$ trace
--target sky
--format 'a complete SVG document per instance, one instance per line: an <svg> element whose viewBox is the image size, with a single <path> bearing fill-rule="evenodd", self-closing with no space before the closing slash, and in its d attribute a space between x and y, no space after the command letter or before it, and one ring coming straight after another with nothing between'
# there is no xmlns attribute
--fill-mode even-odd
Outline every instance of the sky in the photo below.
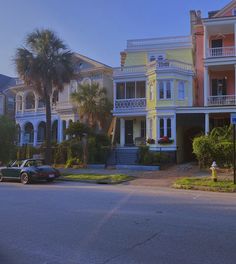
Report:
<svg viewBox="0 0 236 264"><path fill-rule="evenodd" d="M43 29L48 28L56 32L61 39L65 42L72 51L77 52L113 67L120 65L120 52L126 48L126 42L128 39L161 37L170 36L184 36L190 34L190 25L189 10L202 10L202 17L207 17L208 11L216 10L220 9L230 2L230 0L0 0L0 74L4 74L10 76L17 76L13 60L17 48L23 46L26 35L37 29Z"/></svg>

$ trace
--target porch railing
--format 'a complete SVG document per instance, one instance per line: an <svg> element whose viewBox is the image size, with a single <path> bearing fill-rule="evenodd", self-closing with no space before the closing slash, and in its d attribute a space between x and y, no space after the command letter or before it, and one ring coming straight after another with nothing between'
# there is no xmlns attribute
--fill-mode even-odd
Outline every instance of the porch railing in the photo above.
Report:
<svg viewBox="0 0 236 264"><path fill-rule="evenodd" d="M236 104L236 100L234 99L236 99L235 95L223 95L221 96L209 96L208 99L208 106L221 106L234 105Z"/></svg>
<svg viewBox="0 0 236 264"><path fill-rule="evenodd" d="M175 60L165 60L161 61L154 61L149 63L148 67L149 69L153 68L157 68L157 70L164 70L168 69L172 70L189 71L193 72L193 66L190 64Z"/></svg>
<svg viewBox="0 0 236 264"><path fill-rule="evenodd" d="M146 98L134 98L132 99L116 99L115 102L115 111L119 111L136 110L145 109L146 107Z"/></svg>
<svg viewBox="0 0 236 264"><path fill-rule="evenodd" d="M235 56L235 47L233 46L229 46L227 47L211 48L208 49L208 57L214 57L212 58L222 57L226 57Z"/></svg>

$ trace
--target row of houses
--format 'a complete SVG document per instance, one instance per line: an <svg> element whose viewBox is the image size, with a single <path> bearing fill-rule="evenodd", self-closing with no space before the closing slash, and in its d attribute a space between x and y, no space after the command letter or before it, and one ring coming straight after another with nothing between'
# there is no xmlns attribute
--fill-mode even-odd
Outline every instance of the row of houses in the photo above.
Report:
<svg viewBox="0 0 236 264"><path fill-rule="evenodd" d="M230 113L236 112L236 1L234 0L219 11L210 11L207 18L201 18L201 11L190 11L191 34L187 36L128 40L126 48L120 54L121 66L113 68L82 55L76 54L78 74L78 78L71 81L61 93L54 92L52 98L52 126L54 139L61 143L66 137L64 132L70 123L79 119L78 114L70 98L72 92L76 91L79 83L86 83L97 82L102 86L107 88L108 95L113 101L113 114L114 118L112 128L113 137L116 143L116 148L127 152L136 150L139 145L144 144L148 141L151 150L168 152L177 158L177 162L189 161L192 157L192 138L203 131L206 135L213 127L228 125L230 121ZM15 85L10 89L15 95L15 118L20 130L19 137L19 144L30 143L36 146L44 142L45 132L45 107L39 96L18 79Z"/></svg>

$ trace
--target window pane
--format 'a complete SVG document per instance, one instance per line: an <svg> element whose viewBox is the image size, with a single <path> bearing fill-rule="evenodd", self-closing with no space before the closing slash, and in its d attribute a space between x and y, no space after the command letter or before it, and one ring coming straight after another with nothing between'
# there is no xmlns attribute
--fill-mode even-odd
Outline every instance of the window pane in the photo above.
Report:
<svg viewBox="0 0 236 264"><path fill-rule="evenodd" d="M135 98L135 82L127 82L126 85L126 97L127 99L131 98Z"/></svg>
<svg viewBox="0 0 236 264"><path fill-rule="evenodd" d="M125 83L117 83L116 86L116 98L119 99L125 99Z"/></svg>
<svg viewBox="0 0 236 264"><path fill-rule="evenodd" d="M171 120L169 117L167 120L167 135L170 139L171 137Z"/></svg>
<svg viewBox="0 0 236 264"><path fill-rule="evenodd" d="M159 83L159 97L160 99L164 99L164 84L161 80Z"/></svg>
<svg viewBox="0 0 236 264"><path fill-rule="evenodd" d="M163 137L164 137L164 120L162 117L160 120L160 138Z"/></svg>
<svg viewBox="0 0 236 264"><path fill-rule="evenodd" d="M180 81L182 82L179 82L178 87L178 99L183 100L185 97L185 91L184 82Z"/></svg>
<svg viewBox="0 0 236 264"><path fill-rule="evenodd" d="M172 82L168 81L166 83L166 98L169 99L171 98L171 83Z"/></svg>
<svg viewBox="0 0 236 264"><path fill-rule="evenodd" d="M145 93L145 89L146 83L145 81L140 81L136 82L136 97L139 98L144 98L146 97Z"/></svg>

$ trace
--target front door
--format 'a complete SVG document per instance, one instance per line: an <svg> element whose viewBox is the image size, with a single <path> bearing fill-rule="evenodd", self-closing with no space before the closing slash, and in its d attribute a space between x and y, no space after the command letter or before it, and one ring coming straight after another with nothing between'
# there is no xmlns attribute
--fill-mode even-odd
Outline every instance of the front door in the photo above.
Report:
<svg viewBox="0 0 236 264"><path fill-rule="evenodd" d="M134 144L133 139L133 120L125 120L125 145L132 145Z"/></svg>

